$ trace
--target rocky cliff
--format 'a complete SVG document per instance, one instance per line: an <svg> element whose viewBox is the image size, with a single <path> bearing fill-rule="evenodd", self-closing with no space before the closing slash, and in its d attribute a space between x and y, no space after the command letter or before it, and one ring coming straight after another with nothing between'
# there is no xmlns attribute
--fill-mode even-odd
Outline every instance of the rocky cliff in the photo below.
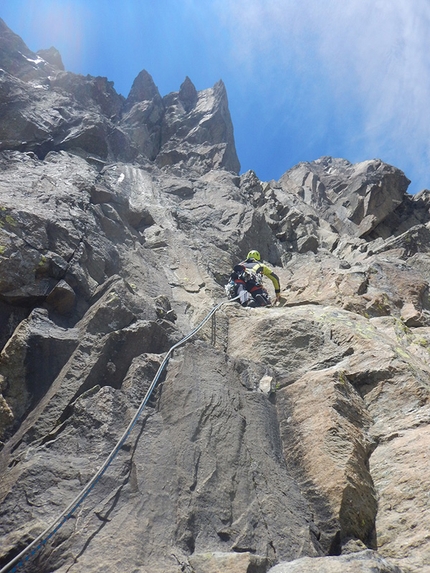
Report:
<svg viewBox="0 0 430 573"><path fill-rule="evenodd" d="M0 566L4 568L72 502L107 458L135 413L168 349L194 328L225 295L223 288L233 265L255 247L281 278L282 301L272 308L246 309L232 303L221 307L194 337L174 352L152 398L107 471L65 523L17 570L30 572L239 573L320 573L339 572L422 573L430 570L429 376L430 372L430 191L407 195L409 181L401 171L376 159L353 165L345 160L325 157L293 167L277 181L262 182L251 170L241 176L224 84L198 92L187 77L178 92L162 97L148 72L140 72L127 99L117 94L107 78L78 76L64 70L59 53L53 48L35 54L0 20L0 473Z"/></svg>

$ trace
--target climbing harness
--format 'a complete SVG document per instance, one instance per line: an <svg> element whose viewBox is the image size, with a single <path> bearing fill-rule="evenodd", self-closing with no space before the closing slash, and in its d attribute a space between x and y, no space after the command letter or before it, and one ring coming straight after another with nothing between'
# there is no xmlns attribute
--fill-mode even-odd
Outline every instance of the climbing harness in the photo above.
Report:
<svg viewBox="0 0 430 573"><path fill-rule="evenodd" d="M263 285L263 277L262 273L256 273L251 269L239 269L241 265L237 265L228 282L224 288L227 297L230 301L239 298L241 306L271 306L271 300L266 288ZM240 289L241 284L243 288Z"/></svg>
<svg viewBox="0 0 430 573"><path fill-rule="evenodd" d="M158 370L140 405L131 421L116 445L97 472L84 488L54 522L52 523L22 551L6 565L0 571L0 573L14 573L42 548L49 541L68 519L72 517L74 513L91 491L110 465L124 444L138 420L148 401L173 351L193 337L224 304L228 304L235 301L238 297L228 301L224 301L216 305L196 327L188 334L178 342L171 347L164 358Z"/></svg>

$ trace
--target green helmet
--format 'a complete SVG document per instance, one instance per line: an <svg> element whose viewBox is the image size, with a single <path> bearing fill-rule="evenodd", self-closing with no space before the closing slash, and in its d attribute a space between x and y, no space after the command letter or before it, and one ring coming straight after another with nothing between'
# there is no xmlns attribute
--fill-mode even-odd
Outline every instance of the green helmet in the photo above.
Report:
<svg viewBox="0 0 430 573"><path fill-rule="evenodd" d="M255 250L250 250L247 256L247 259L253 259L259 261L260 261L261 257L259 252Z"/></svg>

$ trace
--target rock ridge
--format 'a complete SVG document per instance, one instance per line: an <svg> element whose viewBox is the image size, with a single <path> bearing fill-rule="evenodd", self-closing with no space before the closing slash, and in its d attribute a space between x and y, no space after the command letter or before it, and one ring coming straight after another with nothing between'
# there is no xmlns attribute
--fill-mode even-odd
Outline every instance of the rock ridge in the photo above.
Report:
<svg viewBox="0 0 430 573"><path fill-rule="evenodd" d="M34 152L42 159L51 151L68 150L87 158L93 158L103 161L137 161L142 164L156 160L159 165L167 169L205 171L220 168L238 173L240 169L234 142L233 128L229 111L226 91L221 81L212 88L198 93L190 79L186 78L178 92L162 98L149 73L143 69L134 81L127 99L116 93L113 83L102 77L83 76L64 71L61 56L55 48L35 53L31 52L20 38L13 33L2 20L0 26L0 50L3 55L0 59L1 74L0 85L4 120L0 128L0 150L9 149ZM22 136L17 140L17 132Z"/></svg>

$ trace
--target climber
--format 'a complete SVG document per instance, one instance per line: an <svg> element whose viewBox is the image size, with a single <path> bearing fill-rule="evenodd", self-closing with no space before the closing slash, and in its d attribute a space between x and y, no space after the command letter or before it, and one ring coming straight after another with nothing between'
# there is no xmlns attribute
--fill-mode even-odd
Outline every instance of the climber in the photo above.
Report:
<svg viewBox="0 0 430 573"><path fill-rule="evenodd" d="M230 277L230 282L226 287L226 291L229 296L229 291L236 296L240 296L240 302L242 306L266 306L270 304L270 299L268 294L262 283L263 275L268 277L272 282L275 290L276 302L280 300L280 283L279 278L268 266L261 262L261 257L259 252L255 250L251 250L248 254L246 260L235 266L233 272Z"/></svg>

